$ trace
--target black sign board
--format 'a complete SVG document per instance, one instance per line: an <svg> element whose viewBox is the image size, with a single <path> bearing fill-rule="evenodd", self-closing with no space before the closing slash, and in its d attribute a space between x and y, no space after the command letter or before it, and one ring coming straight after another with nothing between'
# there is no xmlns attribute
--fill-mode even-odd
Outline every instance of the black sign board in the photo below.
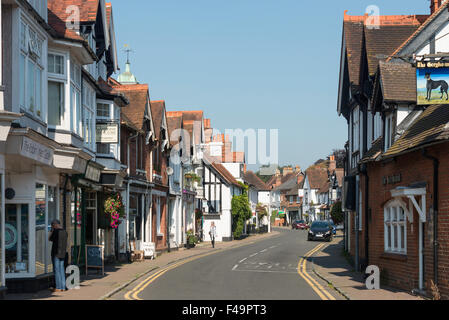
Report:
<svg viewBox="0 0 449 320"><path fill-rule="evenodd" d="M104 247L100 246L86 245L86 276L88 273L88 268L93 268L100 269L102 270L102 274L104 274Z"/></svg>

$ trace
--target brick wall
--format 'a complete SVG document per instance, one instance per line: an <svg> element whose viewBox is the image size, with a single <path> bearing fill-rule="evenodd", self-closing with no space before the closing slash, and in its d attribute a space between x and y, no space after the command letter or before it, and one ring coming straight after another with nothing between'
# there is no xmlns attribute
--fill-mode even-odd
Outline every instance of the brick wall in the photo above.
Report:
<svg viewBox="0 0 449 320"><path fill-rule="evenodd" d="M433 204L433 162L422 155L421 150L397 157L394 161L384 163L380 162L368 164L369 184L369 207L371 214L369 221L369 264L380 266L382 283L408 291L418 288L419 280L419 258L418 254L419 220L418 214L413 207L413 224L407 221L407 255L386 254L384 250L384 205L392 199L390 191L400 186L408 186L414 183L423 182L427 184L426 208L427 216L427 221L424 225L424 251L425 289L430 293L430 280L434 279L433 268L433 215L429 214ZM449 299L449 148L449 144L445 143L440 145L428 148L428 153L440 160L439 192L438 235L439 246L438 255L439 288L443 298ZM401 183L384 185L382 178L401 174ZM354 214L351 214L351 254L354 255L355 249ZM360 234L360 258L364 259L364 243L365 221L363 221L363 230ZM360 181L364 196L364 177ZM408 199L404 199L405 204L409 205ZM367 218L364 213L363 219Z"/></svg>

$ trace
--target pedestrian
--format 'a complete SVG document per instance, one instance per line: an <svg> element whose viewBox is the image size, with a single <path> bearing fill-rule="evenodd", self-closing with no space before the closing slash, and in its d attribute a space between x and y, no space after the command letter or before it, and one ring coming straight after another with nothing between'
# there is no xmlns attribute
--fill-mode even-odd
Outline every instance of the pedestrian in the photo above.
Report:
<svg viewBox="0 0 449 320"><path fill-rule="evenodd" d="M216 227L214 222L211 222L211 225L209 234L211 239L212 246L214 249L215 245L216 231Z"/></svg>
<svg viewBox="0 0 449 320"><path fill-rule="evenodd" d="M63 229L59 220L54 220L51 224L51 232L49 236L49 239L52 243L51 255L53 264L53 269L55 277L56 288L50 289L54 292L61 292L65 291L66 287L65 272L64 264L66 256L67 250L67 246L68 236L67 232Z"/></svg>

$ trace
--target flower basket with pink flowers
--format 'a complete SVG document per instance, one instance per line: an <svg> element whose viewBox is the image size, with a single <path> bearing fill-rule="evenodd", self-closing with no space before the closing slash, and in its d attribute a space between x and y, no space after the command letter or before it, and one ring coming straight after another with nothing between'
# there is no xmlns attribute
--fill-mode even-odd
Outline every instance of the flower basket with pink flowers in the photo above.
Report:
<svg viewBox="0 0 449 320"><path fill-rule="evenodd" d="M104 213L109 217L110 221L110 227L113 229L118 229L118 227L120 223L120 219L125 218L126 219L124 206L122 196L118 193L114 194L112 194L107 197L104 203Z"/></svg>

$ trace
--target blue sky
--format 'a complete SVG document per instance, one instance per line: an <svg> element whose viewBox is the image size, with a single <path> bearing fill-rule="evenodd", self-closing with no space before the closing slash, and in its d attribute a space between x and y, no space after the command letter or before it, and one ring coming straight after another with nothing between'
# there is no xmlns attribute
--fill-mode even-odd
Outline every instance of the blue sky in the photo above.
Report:
<svg viewBox="0 0 449 320"><path fill-rule="evenodd" d="M306 168L319 158L324 158L335 148L342 148L347 138L346 121L337 116L336 110L343 10L355 15L363 14L369 5L377 5L382 15L399 14L427 14L429 10L429 0L337 0L312 1L298 0L158 0L112 0L118 48L122 49L125 44L129 44L135 52L131 54L132 70L140 83L149 83L151 99L165 99L168 110L204 110L206 118L211 118L213 127L223 131L227 129L279 129L279 161L281 165L292 164ZM119 51L120 66L124 70L125 52Z"/></svg>

